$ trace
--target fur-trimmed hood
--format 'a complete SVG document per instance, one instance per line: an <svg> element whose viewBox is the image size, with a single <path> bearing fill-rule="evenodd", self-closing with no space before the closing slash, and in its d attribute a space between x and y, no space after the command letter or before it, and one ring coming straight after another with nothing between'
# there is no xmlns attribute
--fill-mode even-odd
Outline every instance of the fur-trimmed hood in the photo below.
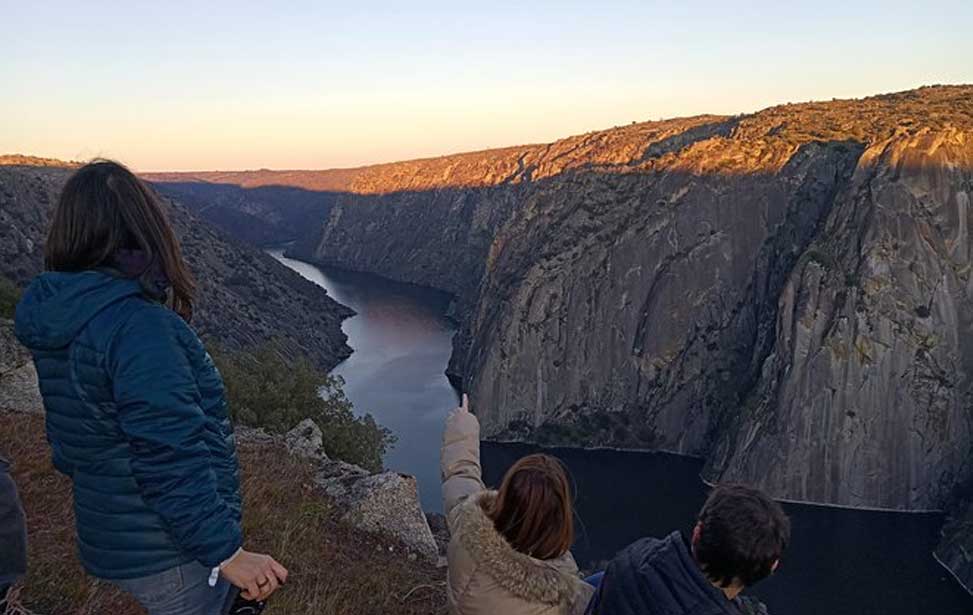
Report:
<svg viewBox="0 0 973 615"><path fill-rule="evenodd" d="M458 540L480 573L488 575L502 588L515 597L531 603L540 603L550 605L572 605L581 600L583 609L591 592L588 585L579 578L577 564L569 551L555 560L540 560L515 550L496 529L492 520L485 511L497 497L496 491L483 491L471 496L461 503L456 511L454 540Z"/></svg>

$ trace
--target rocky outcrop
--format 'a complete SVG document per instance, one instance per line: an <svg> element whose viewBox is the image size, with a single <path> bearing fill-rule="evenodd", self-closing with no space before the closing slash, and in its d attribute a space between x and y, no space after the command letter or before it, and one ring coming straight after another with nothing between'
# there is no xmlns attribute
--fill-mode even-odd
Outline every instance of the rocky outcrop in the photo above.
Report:
<svg viewBox="0 0 973 615"><path fill-rule="evenodd" d="M726 429L712 466L713 475L728 479L760 477L761 484L773 492L804 500L915 509L943 507L955 486L973 470L973 386L973 285L968 210L973 188L973 116L970 121L903 131L871 143L858 162L854 177L841 194L823 230L788 279L779 300L773 351L763 363L760 381L746 401L743 413Z"/></svg>
<svg viewBox="0 0 973 615"><path fill-rule="evenodd" d="M389 471L372 473L356 465L329 459L324 448L320 428L310 419L306 419L283 437L283 445L292 453L315 463L315 485L328 496L337 508L341 520L374 535L386 537L403 546L415 557L434 564L439 562L439 548L419 503L415 477ZM258 430L237 429L244 440L273 440L274 438Z"/></svg>
<svg viewBox="0 0 973 615"><path fill-rule="evenodd" d="M202 336L231 349L245 348L274 340L293 355L308 355L319 365L330 369L350 353L340 322L354 312L333 301L324 290L261 252L230 239L195 217L179 204L170 202L170 217L180 238L185 255L199 285L198 297L193 324ZM49 219L61 187L71 171L68 165L54 166L51 160L32 167L32 159L12 158L0 159L0 274L23 286L43 268L43 246Z"/></svg>
<svg viewBox="0 0 973 615"><path fill-rule="evenodd" d="M786 105L735 118L709 116L633 125L538 145L360 169L319 189L309 187L314 175L297 173L289 181L330 195L318 231L294 247L301 257L444 289L457 294L460 325L451 370L471 396L490 437L666 449L707 457L707 479L745 480L786 498L858 506L962 511L973 467L973 316L969 210L973 186L973 86L935 87L859 100ZM968 524L953 523L940 556L968 569L973 540Z"/></svg>
<svg viewBox="0 0 973 615"><path fill-rule="evenodd" d="M947 512L947 521L942 531L942 539L936 550L935 555L939 562L950 571L969 593L973 594L973 480L968 480L962 488L958 489L952 505Z"/></svg>
<svg viewBox="0 0 973 615"><path fill-rule="evenodd" d="M28 351L19 344L13 333L13 322L0 318L0 411L35 413L43 413L43 403L39 392L37 374Z"/></svg>
<svg viewBox="0 0 973 615"><path fill-rule="evenodd" d="M401 542L410 552L430 563L437 563L439 559L439 548L419 504L416 479L412 476L389 471L377 474L372 474L360 467L338 461L334 461L323 465L317 475L317 485L336 502L341 510L340 518L356 527L374 534L387 536Z"/></svg>

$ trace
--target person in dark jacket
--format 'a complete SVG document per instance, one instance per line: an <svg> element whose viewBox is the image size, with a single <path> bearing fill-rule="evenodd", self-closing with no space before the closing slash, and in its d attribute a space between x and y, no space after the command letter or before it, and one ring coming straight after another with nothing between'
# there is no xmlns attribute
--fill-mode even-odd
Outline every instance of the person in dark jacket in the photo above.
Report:
<svg viewBox="0 0 973 615"><path fill-rule="evenodd" d="M598 590L587 611L592 615L731 615L767 613L763 605L740 595L743 589L774 573L789 541L790 533L789 520L779 505L760 491L741 485L730 484L715 487L702 509L690 538L677 531L662 539L644 538L628 546L612 560L598 583Z"/></svg>
<svg viewBox="0 0 973 615"><path fill-rule="evenodd" d="M153 615L215 615L232 599L231 585L241 588L245 598L264 599L286 579L287 571L271 557L243 550L237 456L220 374L188 323L192 313L194 285L160 199L125 167L110 161L97 161L81 167L67 181L56 208L45 249L45 272L31 283L16 310L15 334L33 355L46 412L46 426L55 467L72 479L80 561L91 575L111 581L134 596Z"/></svg>
<svg viewBox="0 0 973 615"><path fill-rule="evenodd" d="M26 573L27 561L26 547L27 543L26 528L23 511L15 484L10 475L10 466L8 461L0 455L0 613L4 612L6 605L6 597L11 586Z"/></svg>

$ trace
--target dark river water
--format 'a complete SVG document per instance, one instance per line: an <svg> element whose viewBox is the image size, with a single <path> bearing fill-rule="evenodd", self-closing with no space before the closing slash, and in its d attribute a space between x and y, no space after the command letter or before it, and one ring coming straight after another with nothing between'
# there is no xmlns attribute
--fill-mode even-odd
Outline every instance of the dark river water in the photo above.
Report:
<svg viewBox="0 0 973 615"><path fill-rule="evenodd" d="M444 373L450 355L453 326L444 315L450 299L442 293L389 281L379 277L314 266L287 258L278 249L271 254L312 281L324 286L334 298L359 313L342 325L355 352L334 371L346 380L345 391L358 412L368 412L397 435L398 443L384 458L388 468L416 476L424 509L441 511L438 459L443 421L458 399ZM942 524L942 515L852 510L809 505L784 504L793 524L792 543L777 574L752 589L776 615L973 615L973 600L931 556ZM497 485L504 471L520 456L542 450L563 460L571 473L577 490L578 537L573 551L583 567L595 570L625 545L644 535L663 536L674 530L689 531L707 491L700 478L701 460L663 453L563 448L540 449L532 445L484 443L481 451L486 484Z"/></svg>

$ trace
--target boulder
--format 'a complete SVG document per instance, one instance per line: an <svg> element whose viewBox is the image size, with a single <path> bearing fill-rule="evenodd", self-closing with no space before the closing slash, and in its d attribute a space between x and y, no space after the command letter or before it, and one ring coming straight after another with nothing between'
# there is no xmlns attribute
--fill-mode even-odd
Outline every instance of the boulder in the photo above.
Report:
<svg viewBox="0 0 973 615"><path fill-rule="evenodd" d="M293 454L304 457L327 461L328 458L323 446L323 435L320 429L312 419L306 418L286 434L284 438L288 449Z"/></svg>
<svg viewBox="0 0 973 615"><path fill-rule="evenodd" d="M316 477L316 484L334 500L342 520L371 533L393 539L403 544L408 550L429 563L437 563L439 559L439 548L419 503L416 479L412 476L389 471L373 474L357 466L339 461L327 461L321 465Z"/></svg>
<svg viewBox="0 0 973 615"><path fill-rule="evenodd" d="M434 564L439 563L440 549L419 503L416 480L412 476L389 471L373 473L356 465L329 458L324 450L321 428L311 419L306 419L282 437L283 443L292 454L311 460L316 464L315 483L320 490L332 499L342 521L373 534L400 543L415 557ZM237 438L265 442L275 439L262 430L237 428Z"/></svg>
<svg viewBox="0 0 973 615"><path fill-rule="evenodd" d="M0 319L0 410L7 411L31 413L43 413L43 404L38 385L37 374L28 351L19 344L13 334L13 321Z"/></svg>

